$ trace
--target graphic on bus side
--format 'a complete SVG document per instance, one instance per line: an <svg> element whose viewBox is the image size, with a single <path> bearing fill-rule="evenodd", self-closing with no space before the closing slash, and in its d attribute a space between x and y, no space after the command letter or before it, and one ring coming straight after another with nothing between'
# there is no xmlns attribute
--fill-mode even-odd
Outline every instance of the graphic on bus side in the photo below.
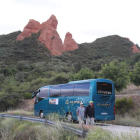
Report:
<svg viewBox="0 0 140 140"><path fill-rule="evenodd" d="M58 98L54 99L54 98L50 99L49 100L49 104L53 104L58 105L58 100L59 102Z"/></svg>

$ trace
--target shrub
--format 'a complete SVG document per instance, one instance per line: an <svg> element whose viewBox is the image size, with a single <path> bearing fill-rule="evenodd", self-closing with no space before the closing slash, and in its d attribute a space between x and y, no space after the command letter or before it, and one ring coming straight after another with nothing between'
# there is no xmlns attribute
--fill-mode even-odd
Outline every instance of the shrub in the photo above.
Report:
<svg viewBox="0 0 140 140"><path fill-rule="evenodd" d="M0 107L0 111L5 111L10 108L15 108L20 101L22 99L20 95L16 94L4 94L4 95L0 97L0 103L1 103Z"/></svg>
<svg viewBox="0 0 140 140"><path fill-rule="evenodd" d="M130 78L133 83L137 86L140 86L140 62L139 62L135 64L133 71L131 71L129 75L130 75Z"/></svg>
<svg viewBox="0 0 140 140"><path fill-rule="evenodd" d="M25 94L24 92L24 99L31 99L31 93L26 92Z"/></svg>
<svg viewBox="0 0 140 140"><path fill-rule="evenodd" d="M112 80L114 82L116 90L119 91L123 90L127 86L129 82L129 78L128 73L126 69L127 67L125 63L124 62L114 61L112 62L108 65L106 63L104 66L103 65L100 73L103 78Z"/></svg>
<svg viewBox="0 0 140 140"><path fill-rule="evenodd" d="M82 68L79 72L71 76L71 80L80 80L89 79L93 79L94 77L93 71L88 68Z"/></svg>
<svg viewBox="0 0 140 140"><path fill-rule="evenodd" d="M38 123L26 121L21 121L13 119L2 119L4 120L0 120L0 139L5 140L26 140L24 139L31 140L36 140L34 139L41 140L74 140L78 140L78 137L74 134L72 132L68 132L66 131L59 125L56 127L52 127L48 126L46 127L43 125Z"/></svg>
<svg viewBox="0 0 140 140"><path fill-rule="evenodd" d="M95 131L89 131L88 136L87 134L86 140L113 140L113 136L112 138L111 134L104 130L100 128L96 128Z"/></svg>
<svg viewBox="0 0 140 140"><path fill-rule="evenodd" d="M132 98L128 98L124 97L121 99L117 99L115 103L116 109L116 113L121 114L123 114L127 112L130 112L133 107L134 104Z"/></svg>
<svg viewBox="0 0 140 140"><path fill-rule="evenodd" d="M54 76L56 77L51 78L49 82L49 84L60 84L67 83L69 80L69 75L68 74L66 75L65 73L61 73L57 75Z"/></svg>

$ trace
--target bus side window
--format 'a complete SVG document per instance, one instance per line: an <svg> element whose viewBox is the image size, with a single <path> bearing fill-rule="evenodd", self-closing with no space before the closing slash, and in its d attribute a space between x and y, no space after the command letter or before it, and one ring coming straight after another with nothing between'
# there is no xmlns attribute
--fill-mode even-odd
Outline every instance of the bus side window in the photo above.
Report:
<svg viewBox="0 0 140 140"><path fill-rule="evenodd" d="M75 96L89 96L89 92L90 84L89 82L87 83L81 83L75 84L74 95Z"/></svg>
<svg viewBox="0 0 140 140"><path fill-rule="evenodd" d="M61 86L60 85L58 86L51 86L50 89L50 97L57 97L62 96L60 94Z"/></svg>
<svg viewBox="0 0 140 140"><path fill-rule="evenodd" d="M70 85L62 85L61 92L61 96L73 96L74 94L74 85L72 84L68 84Z"/></svg>

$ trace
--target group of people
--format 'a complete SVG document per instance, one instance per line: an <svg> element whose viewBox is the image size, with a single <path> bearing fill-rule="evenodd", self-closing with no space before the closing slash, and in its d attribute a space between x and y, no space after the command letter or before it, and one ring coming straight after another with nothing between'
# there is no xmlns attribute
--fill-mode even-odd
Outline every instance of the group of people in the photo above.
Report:
<svg viewBox="0 0 140 140"><path fill-rule="evenodd" d="M92 124L90 125L94 126L94 106L93 101L90 101L88 106L86 107L87 108L83 107L83 103L80 103L80 108L79 106L76 112L78 116L79 125L80 124L82 124L85 116L86 118L86 125Z"/></svg>

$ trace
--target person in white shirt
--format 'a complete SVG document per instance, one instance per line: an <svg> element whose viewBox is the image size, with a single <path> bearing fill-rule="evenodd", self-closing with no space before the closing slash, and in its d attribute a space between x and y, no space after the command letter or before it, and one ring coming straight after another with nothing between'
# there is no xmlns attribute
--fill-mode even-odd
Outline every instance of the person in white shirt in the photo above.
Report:
<svg viewBox="0 0 140 140"><path fill-rule="evenodd" d="M83 107L83 103L80 103L80 108L79 106L76 112L78 116L79 125L80 123L82 125L84 123L83 118L84 120L85 108Z"/></svg>

